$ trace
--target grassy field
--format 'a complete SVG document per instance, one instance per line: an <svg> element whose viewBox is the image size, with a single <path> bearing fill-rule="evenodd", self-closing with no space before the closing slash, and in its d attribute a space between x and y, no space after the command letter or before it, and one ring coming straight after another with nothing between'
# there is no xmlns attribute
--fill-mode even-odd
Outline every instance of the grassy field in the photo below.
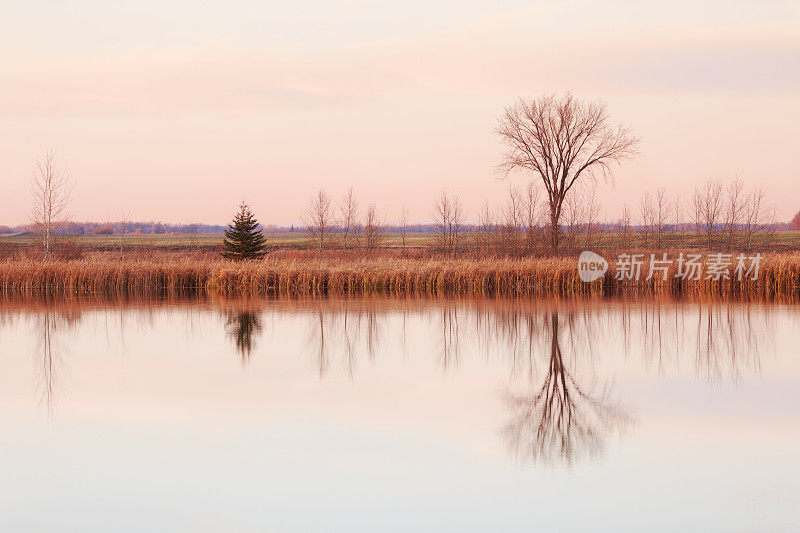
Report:
<svg viewBox="0 0 800 533"><path fill-rule="evenodd" d="M123 246L150 246L163 248L176 247L205 247L222 246L224 235L158 234L126 234L122 239ZM109 248L120 247L120 235L60 235L56 238L62 242L68 241L94 248ZM290 233L273 233L265 234L269 245L293 247L306 247L311 246L311 240L309 235L298 232ZM39 236L31 234L21 235L0 235L0 244L27 246L39 244L41 240ZM423 246L433 243L435 239L434 235L429 233L408 233L406 239L406 246ZM382 246L394 247L402 245L401 234L389 233L384 236L381 241ZM331 242L338 243L340 239L336 235Z"/></svg>
<svg viewBox="0 0 800 533"><path fill-rule="evenodd" d="M654 236L641 233L633 233L627 236L616 233L577 233L571 236L565 234L562 248L562 252L577 253L585 249L656 249L673 250L677 248L703 248L707 245L705 236L697 233L682 232L664 234L658 247ZM165 248L210 248L222 246L223 235L162 234L158 235L128 234L122 238L123 246ZM767 234L755 234L750 247L755 250L800 250L800 231L783 231ZM60 235L56 238L62 242L71 242L93 249L114 249L120 246L120 235ZM294 248L307 248L313 246L309 235L298 232L265 234L268 243L272 246ZM0 245L23 246L32 246L40 243L40 237L30 234L18 235L0 235ZM438 237L432 233L408 233L406 237L406 247L417 248L435 245ZM464 233L460 241L464 249L473 248L488 237L474 233ZM397 248L403 246L400 233L386 233L379 243L381 247ZM745 236L738 236L732 248L738 250L745 249ZM718 233L715 238L719 248L726 248L726 237ZM329 242L335 247L341 247L341 238L335 234ZM525 236L521 232L516 236L520 249L524 247ZM500 240L504 238L503 231L490 234L489 239ZM543 252L546 247L538 246Z"/></svg>

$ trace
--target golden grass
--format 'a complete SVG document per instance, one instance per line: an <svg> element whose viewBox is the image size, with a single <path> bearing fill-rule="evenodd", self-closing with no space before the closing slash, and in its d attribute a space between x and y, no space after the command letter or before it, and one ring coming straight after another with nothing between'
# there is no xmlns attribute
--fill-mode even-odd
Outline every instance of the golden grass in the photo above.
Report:
<svg viewBox="0 0 800 533"><path fill-rule="evenodd" d="M800 252L768 254L763 258L758 280L645 281L625 284L616 281L611 271L602 279L589 284L579 281L576 258L480 259L403 258L395 257L353 258L312 258L308 256L269 256L262 261L240 263L207 257L177 259L171 256L121 261L105 256L73 261L44 262L22 259L0 261L0 293L6 297L103 295L118 297L169 297L199 295L213 295L227 297L258 296L358 296L375 294L395 296L501 296L512 297L545 296L568 297L576 296L659 295L782 298L794 298L800 295Z"/></svg>

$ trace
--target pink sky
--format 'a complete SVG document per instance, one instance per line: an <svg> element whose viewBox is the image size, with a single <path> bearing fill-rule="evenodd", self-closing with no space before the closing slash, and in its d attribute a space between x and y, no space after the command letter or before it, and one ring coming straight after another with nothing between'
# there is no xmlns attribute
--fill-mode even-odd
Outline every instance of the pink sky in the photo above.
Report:
<svg viewBox="0 0 800 533"><path fill-rule="evenodd" d="M336 198L351 184L364 205L374 201L389 223L406 204L414 221L428 222L434 196L443 189L459 191L473 220L484 200L499 204L508 184L497 179L502 146L492 131L503 108L518 98L570 90L580 97L604 99L614 120L629 125L643 139L640 156L615 172L615 183L599 187L606 220L618 217L624 203L634 206L643 192L662 186L686 199L698 181L739 176L747 187L762 187L784 221L800 209L797 126L800 122L800 5L795 1L629 2L548 1L540 2L315 2L287 3L233 2L143 1L127 7L99 1L3 3L0 37L0 225L24 223L30 210L30 178L36 157L52 146L75 185L71 210L74 220L113 220L124 207L131 219L225 223L241 197L246 197L264 223L297 224L311 193L322 186Z"/></svg>

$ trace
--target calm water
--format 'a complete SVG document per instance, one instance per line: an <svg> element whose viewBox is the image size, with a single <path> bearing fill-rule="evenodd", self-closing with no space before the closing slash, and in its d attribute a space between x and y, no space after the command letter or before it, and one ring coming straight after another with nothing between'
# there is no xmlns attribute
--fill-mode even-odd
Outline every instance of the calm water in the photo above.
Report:
<svg viewBox="0 0 800 533"><path fill-rule="evenodd" d="M360 300L356 301L213 302L147 305L5 304L0 308L0 531L532 531L798 531L800 527L800 307L745 304L597 303Z"/></svg>

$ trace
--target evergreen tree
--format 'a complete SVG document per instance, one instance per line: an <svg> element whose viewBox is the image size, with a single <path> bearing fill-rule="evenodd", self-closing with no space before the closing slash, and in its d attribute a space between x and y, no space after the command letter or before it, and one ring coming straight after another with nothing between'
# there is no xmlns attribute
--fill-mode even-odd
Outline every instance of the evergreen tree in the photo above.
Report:
<svg viewBox="0 0 800 533"><path fill-rule="evenodd" d="M266 254L264 237L257 221L246 203L242 202L239 207L239 211L235 216L233 221L225 232L223 257L240 260L258 258Z"/></svg>

